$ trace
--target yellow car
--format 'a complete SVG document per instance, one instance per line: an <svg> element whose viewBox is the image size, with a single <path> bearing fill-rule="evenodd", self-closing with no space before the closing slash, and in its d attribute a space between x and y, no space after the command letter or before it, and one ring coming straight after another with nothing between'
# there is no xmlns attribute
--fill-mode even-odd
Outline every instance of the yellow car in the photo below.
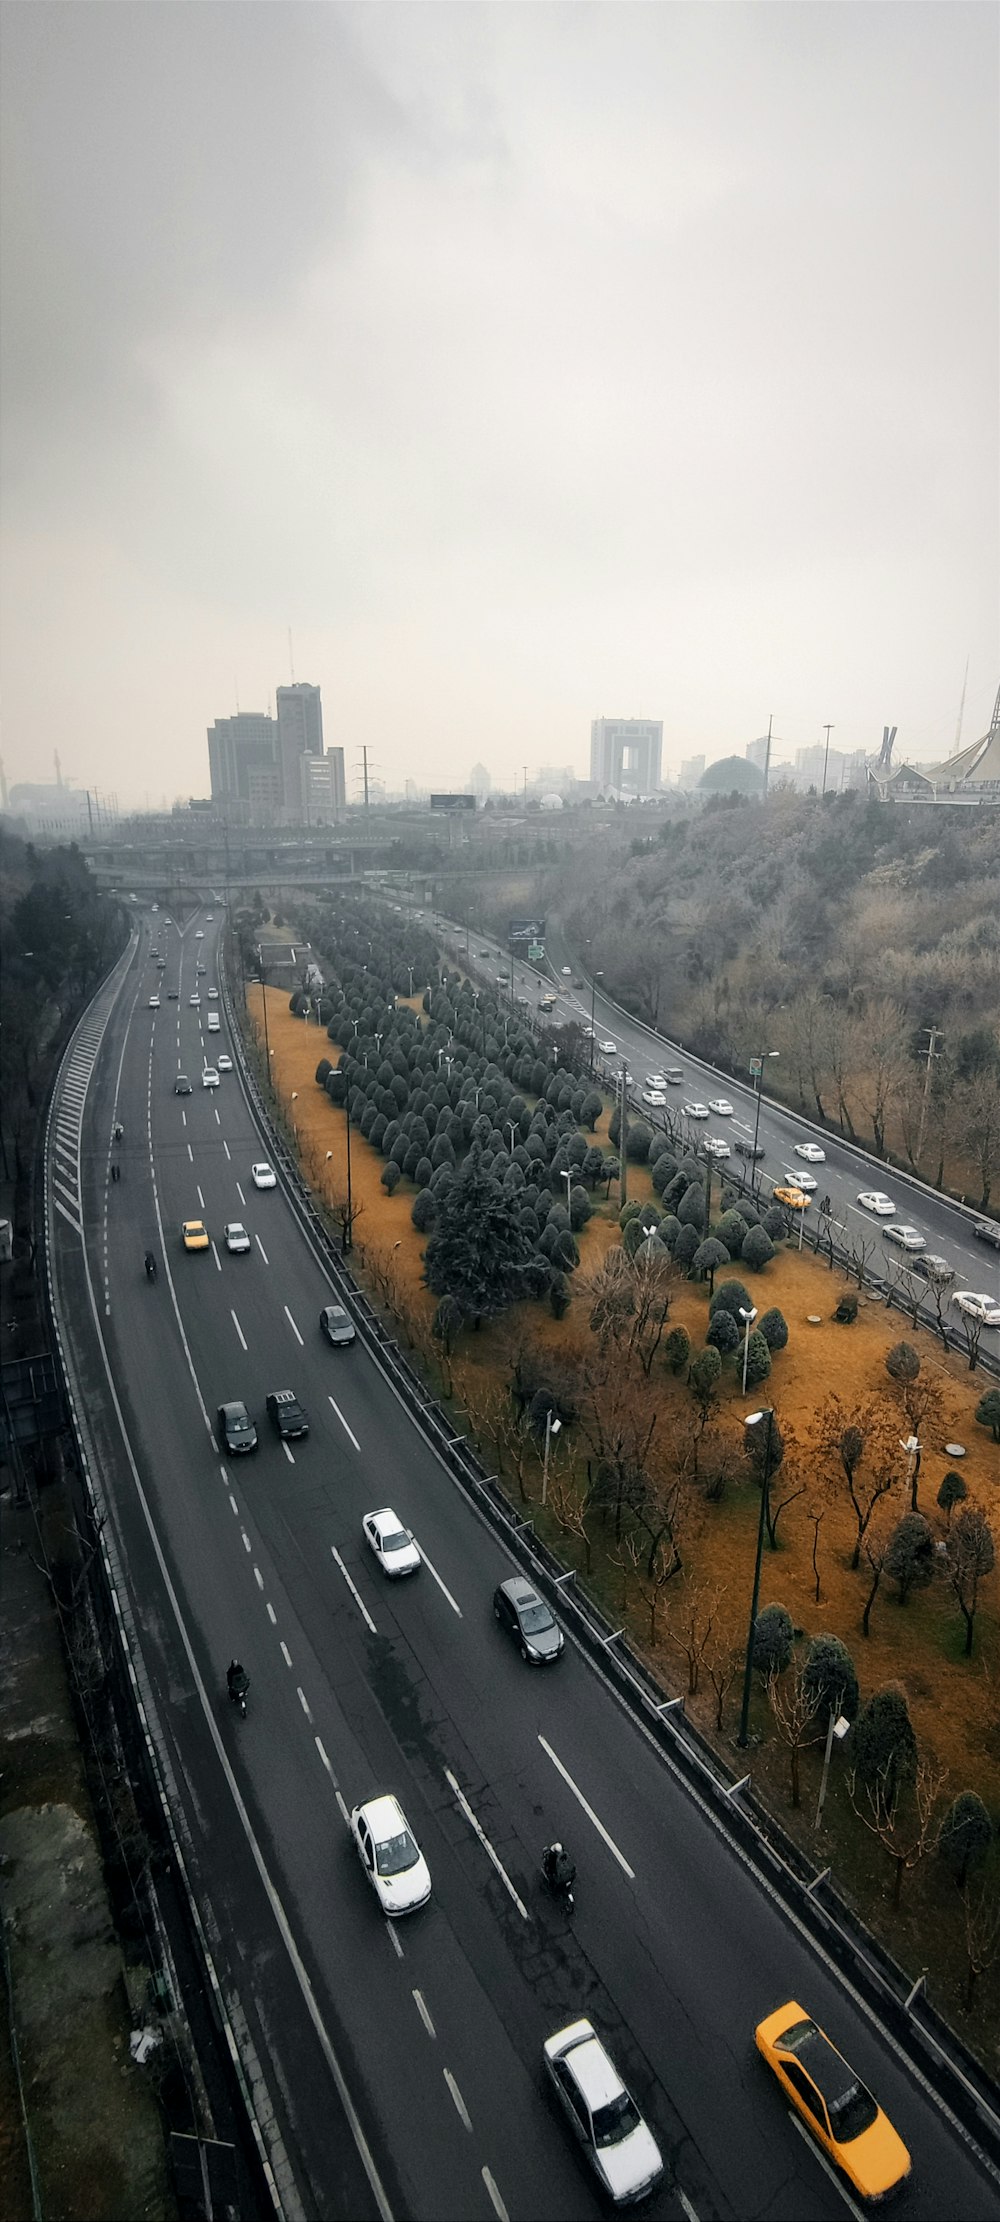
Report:
<svg viewBox="0 0 1000 2222"><path fill-rule="evenodd" d="M777 1202L795 1210L805 1210L810 1202L810 1197L796 1186L778 1185L772 1189L772 1196Z"/></svg>
<svg viewBox="0 0 1000 2222"><path fill-rule="evenodd" d="M208 1250L210 1246L208 1233L202 1221L198 1220L190 1220L183 1223L181 1228L183 1245L186 1251L199 1251Z"/></svg>
<svg viewBox="0 0 1000 2222"><path fill-rule="evenodd" d="M817 2141L864 2199L882 2200L909 2175L911 2160L906 2147L869 2091L836 2048L797 2002L789 2002L762 2021L755 2030L757 2048L777 2076L784 2092Z"/></svg>

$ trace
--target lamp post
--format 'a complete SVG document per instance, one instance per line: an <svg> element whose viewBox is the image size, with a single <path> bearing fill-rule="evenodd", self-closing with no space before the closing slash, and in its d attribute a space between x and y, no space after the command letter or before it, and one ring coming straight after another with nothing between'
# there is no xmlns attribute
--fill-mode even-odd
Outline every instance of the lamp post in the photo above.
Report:
<svg viewBox="0 0 1000 2222"><path fill-rule="evenodd" d="M755 1081L756 1102L751 1175L752 1188L756 1189L757 1177L757 1147L759 1127L761 1096L762 1069L764 1058L777 1058L781 1053L775 1050L770 1050L751 1060L751 1068Z"/></svg>
<svg viewBox="0 0 1000 2222"><path fill-rule="evenodd" d="M567 1213L570 1214L570 1202L573 1177L573 1173L571 1168L561 1170L560 1177L567 1183Z"/></svg>
<svg viewBox="0 0 1000 2222"><path fill-rule="evenodd" d="M266 1068L269 1084L271 1080L266 993L266 985L261 945L258 944L257 949L262 990L262 998L265 1040Z"/></svg>
<svg viewBox="0 0 1000 2222"><path fill-rule="evenodd" d="M345 1254L352 1249L352 1216L351 1147L351 1127L349 1107L349 1089L345 1095L346 1141L346 1166L347 1194L346 1215L342 1221L342 1253Z"/></svg>
<svg viewBox="0 0 1000 2222"><path fill-rule="evenodd" d="M508 1120L505 1124L505 1131L509 1134L510 1140L509 1146L511 1156L513 1156L515 1145L515 1138L518 1130L515 1122Z"/></svg>
<svg viewBox="0 0 1000 2222"><path fill-rule="evenodd" d="M293 1134L297 1145L298 1138L297 1129L297 1125L294 1113L292 1113L292 1118ZM291 1092L290 1103L293 1104L297 1101L298 1095L298 1091L296 1090Z"/></svg>
<svg viewBox="0 0 1000 2222"><path fill-rule="evenodd" d="M765 1449L752 1596L747 1636L740 1728L737 1740L739 1748L746 1749L748 1742L748 1722L752 1679L755 1626L758 1610L762 1555L768 1505L773 1416L771 1408L748 1415L743 1423L747 1427L755 1427L766 1421Z"/></svg>
<svg viewBox="0 0 1000 2222"><path fill-rule="evenodd" d="M590 1070L592 1075L594 1070L596 983L604 977L603 970L592 973L590 1029Z"/></svg>
<svg viewBox="0 0 1000 2222"><path fill-rule="evenodd" d="M742 1394L746 1394L749 1337L751 1326L757 1315L757 1307L752 1306L747 1310L741 1306L738 1311L745 1324L744 1349L742 1376Z"/></svg>
<svg viewBox="0 0 1000 2222"><path fill-rule="evenodd" d="M558 1434L561 1430L562 1423L550 1408L546 1415L546 1424L543 1463L542 1494L541 1500L544 1507L546 1502L550 1441L551 1436Z"/></svg>
<svg viewBox="0 0 1000 2222"><path fill-rule="evenodd" d="M825 1747L824 1759L814 1825L815 1829L819 1829L826 1792L832 1746L834 1735L841 1742L847 1734L851 1724L845 1716L838 1715L836 1703L831 1703Z"/></svg>
<svg viewBox="0 0 1000 2222"><path fill-rule="evenodd" d="M624 1207L627 1200L627 1093L628 1073L626 1064L623 1060L620 1071L619 1121L619 1154L620 1174L619 1183L620 1207Z"/></svg>

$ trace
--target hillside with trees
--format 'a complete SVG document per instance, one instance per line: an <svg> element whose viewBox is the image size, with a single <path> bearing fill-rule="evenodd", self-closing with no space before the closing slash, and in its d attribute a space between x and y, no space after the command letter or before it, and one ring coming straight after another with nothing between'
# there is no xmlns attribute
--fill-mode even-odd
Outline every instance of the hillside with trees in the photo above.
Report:
<svg viewBox="0 0 1000 2222"><path fill-rule="evenodd" d="M772 1092L828 1126L987 1208L1000 1180L1000 812L890 808L851 793L823 798L780 792L761 802L719 795L686 816L673 816L629 855L609 858L596 841L583 870L579 857L562 903L570 937L604 972L608 988L637 1015L734 1074L763 1048L781 1052L768 1074Z"/></svg>

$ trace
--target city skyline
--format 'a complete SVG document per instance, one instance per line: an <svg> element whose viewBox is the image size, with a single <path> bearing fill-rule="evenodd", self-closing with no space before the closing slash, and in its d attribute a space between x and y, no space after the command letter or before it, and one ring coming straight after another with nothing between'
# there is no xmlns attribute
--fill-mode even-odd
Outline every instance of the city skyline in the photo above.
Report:
<svg viewBox="0 0 1000 2222"><path fill-rule="evenodd" d="M532 764L587 767L590 726L599 717L663 721L663 778L696 756L740 755L772 718L789 756L821 744L876 753L884 724L898 726L897 759L942 759L987 728L999 669L996 14L970 4L794 10L774 5L567 8L323 7L85 9L42 0L7 12L3 82L3 752L10 785L39 778L59 749L67 778L141 805L144 794L203 792L205 726L308 672L323 694L327 745L343 747L350 802L362 744L382 785L458 788L476 759L509 792ZM282 160L274 118L299 114L296 162Z"/></svg>

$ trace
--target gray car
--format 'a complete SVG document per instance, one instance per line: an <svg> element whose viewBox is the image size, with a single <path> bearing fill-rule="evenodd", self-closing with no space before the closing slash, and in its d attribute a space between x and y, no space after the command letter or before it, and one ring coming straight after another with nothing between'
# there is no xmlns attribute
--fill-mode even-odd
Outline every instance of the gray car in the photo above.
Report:
<svg viewBox="0 0 1000 2222"><path fill-rule="evenodd" d="M320 1329L328 1342L334 1347L345 1347L356 1341L356 1329L345 1308L337 1304L330 1304L322 1308L319 1318Z"/></svg>
<svg viewBox="0 0 1000 2222"><path fill-rule="evenodd" d="M236 1455L257 1450L258 1440L256 1429L243 1400L232 1400L218 1407L218 1436L226 1453Z"/></svg>
<svg viewBox="0 0 1000 2222"><path fill-rule="evenodd" d="M493 1608L496 1619L518 1643L524 1660L529 1663L542 1665L554 1662L562 1652L564 1640L562 1632L549 1607L534 1585L522 1576L515 1576L498 1585L494 1593Z"/></svg>

